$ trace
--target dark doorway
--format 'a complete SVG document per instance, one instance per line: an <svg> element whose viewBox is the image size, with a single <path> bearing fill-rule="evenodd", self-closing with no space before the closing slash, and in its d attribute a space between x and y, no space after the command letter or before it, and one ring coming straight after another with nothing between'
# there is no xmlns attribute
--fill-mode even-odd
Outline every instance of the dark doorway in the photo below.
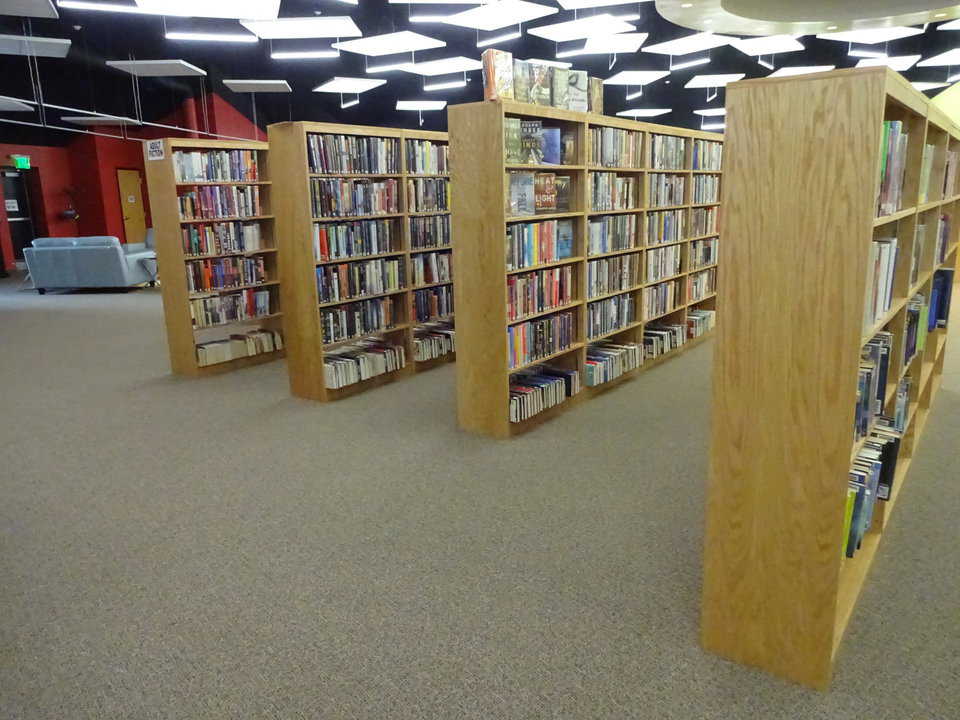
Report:
<svg viewBox="0 0 960 720"><path fill-rule="evenodd" d="M25 176L23 172L11 167L2 167L0 171L3 187L3 196L15 260L23 260L23 248L30 245L34 237L34 229Z"/></svg>

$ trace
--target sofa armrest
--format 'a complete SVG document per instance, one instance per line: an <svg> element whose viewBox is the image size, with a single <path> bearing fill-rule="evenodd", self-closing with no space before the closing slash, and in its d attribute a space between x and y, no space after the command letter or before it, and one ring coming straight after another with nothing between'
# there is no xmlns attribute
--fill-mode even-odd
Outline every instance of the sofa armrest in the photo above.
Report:
<svg viewBox="0 0 960 720"><path fill-rule="evenodd" d="M149 250L142 250L137 252L133 252L125 254L125 259L127 266L127 275L131 284L138 284L144 282L152 282L156 280L156 255L155 251Z"/></svg>
<svg viewBox="0 0 960 720"><path fill-rule="evenodd" d="M128 243L122 246L125 254L129 255L140 252L148 251L152 252L153 251L146 247L145 243Z"/></svg>

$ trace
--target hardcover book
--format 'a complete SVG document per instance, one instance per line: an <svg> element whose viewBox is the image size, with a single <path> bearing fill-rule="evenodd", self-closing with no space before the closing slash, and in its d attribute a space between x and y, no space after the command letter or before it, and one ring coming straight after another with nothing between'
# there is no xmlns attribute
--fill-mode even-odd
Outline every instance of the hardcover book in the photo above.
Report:
<svg viewBox="0 0 960 720"><path fill-rule="evenodd" d="M510 215L514 216L535 215L535 172L511 172L510 177Z"/></svg>
<svg viewBox="0 0 960 720"><path fill-rule="evenodd" d="M542 128L542 140L543 162L551 164L561 164L561 128L549 127Z"/></svg>
<svg viewBox="0 0 960 720"><path fill-rule="evenodd" d="M514 95L513 86L513 58L510 52L489 48L482 53L484 100L507 99L513 99Z"/></svg>
<svg viewBox="0 0 960 720"><path fill-rule="evenodd" d="M576 164L576 133L572 130L562 130L561 141L561 164Z"/></svg>
<svg viewBox="0 0 960 720"><path fill-rule="evenodd" d="M513 64L513 81L514 97L517 101L524 102L531 102L530 91L530 64L522 60L514 59Z"/></svg>
<svg viewBox="0 0 960 720"><path fill-rule="evenodd" d="M571 176L559 175L555 177L554 183L556 194L556 210L560 212L570 211Z"/></svg>
<svg viewBox="0 0 960 720"><path fill-rule="evenodd" d="M506 161L508 163L524 163L521 138L521 119L507 116L504 120L504 128L505 136L504 140Z"/></svg>
<svg viewBox="0 0 960 720"><path fill-rule="evenodd" d="M542 122L538 120L521 120L521 163L538 164L543 161L543 141Z"/></svg>
<svg viewBox="0 0 960 720"><path fill-rule="evenodd" d="M589 111L594 113L603 114L603 81L599 78L589 77Z"/></svg>
<svg viewBox="0 0 960 720"><path fill-rule="evenodd" d="M553 68L552 96L552 102L553 106L558 108L567 109L568 105L569 70L564 68Z"/></svg>
<svg viewBox="0 0 960 720"><path fill-rule="evenodd" d="M569 82L567 96L567 108L574 111L585 112L588 110L588 91L589 85L587 72L578 70L570 70L568 76Z"/></svg>
<svg viewBox="0 0 960 720"><path fill-rule="evenodd" d="M568 258L573 256L573 243L574 237L573 224L573 220L569 219L562 219L557 221L556 240L556 256L561 259Z"/></svg>
<svg viewBox="0 0 960 720"><path fill-rule="evenodd" d="M536 173L535 178L535 208L536 212L552 212L556 211L557 205L557 195L555 185L555 175L552 173Z"/></svg>
<svg viewBox="0 0 960 720"><path fill-rule="evenodd" d="M547 106L551 106L552 84L552 72L553 68L539 63L528 63L530 71L530 102L535 104Z"/></svg>

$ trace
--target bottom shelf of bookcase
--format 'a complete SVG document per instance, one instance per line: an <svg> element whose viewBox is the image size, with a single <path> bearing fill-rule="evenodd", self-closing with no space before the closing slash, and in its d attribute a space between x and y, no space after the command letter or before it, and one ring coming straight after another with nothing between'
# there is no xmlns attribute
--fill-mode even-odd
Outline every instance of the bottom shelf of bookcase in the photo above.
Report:
<svg viewBox="0 0 960 720"><path fill-rule="evenodd" d="M456 360L456 352L451 352L439 357L421 361L414 361L414 371L418 373L428 371L440 366L455 362Z"/></svg>
<svg viewBox="0 0 960 720"><path fill-rule="evenodd" d="M414 372L414 362L408 362L403 368L367 379L338 389L326 388L327 400L332 401L344 399L367 391L371 389L385 385L410 375Z"/></svg>
<svg viewBox="0 0 960 720"><path fill-rule="evenodd" d="M186 373L187 375L192 376L201 377L234 371L243 368L251 366L274 361L285 357L285 349L281 349L276 351L247 356L224 362L201 366L202 365L196 365L194 370Z"/></svg>

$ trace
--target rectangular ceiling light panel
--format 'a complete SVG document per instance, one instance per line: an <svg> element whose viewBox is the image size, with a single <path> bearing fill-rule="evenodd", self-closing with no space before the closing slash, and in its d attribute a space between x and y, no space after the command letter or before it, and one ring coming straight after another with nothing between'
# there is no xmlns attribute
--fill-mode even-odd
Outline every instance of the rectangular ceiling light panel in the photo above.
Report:
<svg viewBox="0 0 960 720"><path fill-rule="evenodd" d="M0 54L44 57L63 58L67 55L71 46L71 40L67 39L17 35L10 35L2 34L0 38Z"/></svg>
<svg viewBox="0 0 960 720"><path fill-rule="evenodd" d="M272 93L288 93L292 92L291 88L286 80L267 80L245 79L223 79L224 85L234 92L257 93L271 92Z"/></svg>
<svg viewBox="0 0 960 720"><path fill-rule="evenodd" d="M462 56L453 57L424 62L407 64L401 69L405 71L423 76L434 76L479 70L482 68L482 62Z"/></svg>
<svg viewBox="0 0 960 720"><path fill-rule="evenodd" d="M432 111L441 110L446 107L448 101L418 100L398 100L395 107L396 110L421 111Z"/></svg>
<svg viewBox="0 0 960 720"><path fill-rule="evenodd" d="M707 50L727 45L735 38L729 36L717 35L710 33L699 33L644 47L642 52L670 55L684 55Z"/></svg>
<svg viewBox="0 0 960 720"><path fill-rule="evenodd" d="M636 29L633 25L605 13L576 20L560 23L538 26L527 30L528 34L537 36L556 42L562 42L598 36L632 32Z"/></svg>
<svg viewBox="0 0 960 720"><path fill-rule="evenodd" d="M241 20L240 24L262 39L291 39L357 37L362 36L362 32L350 16L311 16L309 17L296 17L271 20Z"/></svg>
<svg viewBox="0 0 960 720"><path fill-rule="evenodd" d="M181 59L170 59L168 60L116 60L106 61L106 65L115 69L140 77L206 76L205 71Z"/></svg>
<svg viewBox="0 0 960 720"><path fill-rule="evenodd" d="M822 72L826 72L835 69L836 65L823 65L819 66L798 66L782 67L766 77L785 77Z"/></svg>
<svg viewBox="0 0 960 720"><path fill-rule="evenodd" d="M610 36L599 36L587 38L581 54L605 54L636 53L648 37L648 33L623 33Z"/></svg>
<svg viewBox="0 0 960 720"><path fill-rule="evenodd" d="M952 65L956 65L960 64L960 48L956 48L920 61L917 65L919 67L945 66Z"/></svg>
<svg viewBox="0 0 960 720"><path fill-rule="evenodd" d="M692 111L698 115L705 117L710 117L723 116L727 113L725 108L708 108L706 109L701 109Z"/></svg>
<svg viewBox="0 0 960 720"><path fill-rule="evenodd" d="M635 5L639 2L649 1L651 0L557 0L559 5L565 10L576 10L601 7L605 7L623 5Z"/></svg>
<svg viewBox="0 0 960 720"><path fill-rule="evenodd" d="M669 71L622 71L602 81L606 85L618 85L641 86L654 82L669 75Z"/></svg>
<svg viewBox="0 0 960 720"><path fill-rule="evenodd" d="M136 0L137 5L155 14L163 14L175 16L257 20L277 18L281 0Z"/></svg>
<svg viewBox="0 0 960 720"><path fill-rule="evenodd" d="M558 13L559 9L523 0L502 0L460 12L446 18L444 22L451 25L485 31L491 31L505 27L531 21L539 18Z"/></svg>
<svg viewBox="0 0 960 720"><path fill-rule="evenodd" d="M57 19L59 16L51 0L0 0L0 15L6 15L20 17L31 17L38 18Z"/></svg>
<svg viewBox="0 0 960 720"><path fill-rule="evenodd" d="M860 60L855 67L887 66L896 71L901 72L908 70L916 64L920 59L922 55L909 55L905 56L900 56L877 58L868 58Z"/></svg>
<svg viewBox="0 0 960 720"><path fill-rule="evenodd" d="M14 98L6 96L0 96L0 112L17 112L32 111L34 107L26 103Z"/></svg>
<svg viewBox="0 0 960 720"><path fill-rule="evenodd" d="M333 48L372 57L377 57L401 53L419 51L447 46L445 42L409 30L392 33L367 37L359 39L334 43Z"/></svg>
<svg viewBox="0 0 960 720"><path fill-rule="evenodd" d="M924 33L923 28L903 27L891 27L889 28L880 28L821 34L815 35L819 39L832 40L836 41L863 44L874 44L887 42Z"/></svg>
<svg viewBox="0 0 960 720"><path fill-rule="evenodd" d="M737 81L745 77L745 73L735 73L733 74L712 74L696 75L688 81L684 87L688 89L703 88L714 88L723 87L729 83Z"/></svg>
<svg viewBox="0 0 960 720"><path fill-rule="evenodd" d="M643 109L630 109L618 112L616 115L626 117L655 117L670 113L673 109L663 108L645 108Z"/></svg>
<svg viewBox="0 0 960 720"><path fill-rule="evenodd" d="M371 90L382 85L386 84L386 80L380 79L345 77L337 76L315 88L314 92L357 94Z"/></svg>
<svg viewBox="0 0 960 720"><path fill-rule="evenodd" d="M802 51L806 48L797 39L790 35L778 35L772 36L743 39L735 39L730 41L731 46L748 56L759 56L798 51Z"/></svg>

